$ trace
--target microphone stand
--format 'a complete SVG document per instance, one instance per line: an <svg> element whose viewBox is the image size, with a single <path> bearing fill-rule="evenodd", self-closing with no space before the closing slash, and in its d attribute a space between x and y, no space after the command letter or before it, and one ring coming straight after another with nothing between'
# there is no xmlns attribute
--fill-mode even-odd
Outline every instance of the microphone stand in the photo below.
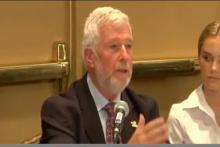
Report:
<svg viewBox="0 0 220 147"><path fill-rule="evenodd" d="M121 129L120 129L117 127L116 126L114 130L114 134L113 143L116 144L120 144L121 138Z"/></svg>
<svg viewBox="0 0 220 147"><path fill-rule="evenodd" d="M113 139L113 143L116 144L120 144L121 142L121 131L123 127L123 123L119 123L115 123L114 129L113 132L113 136L114 134ZM123 122L124 118L123 117L122 122Z"/></svg>

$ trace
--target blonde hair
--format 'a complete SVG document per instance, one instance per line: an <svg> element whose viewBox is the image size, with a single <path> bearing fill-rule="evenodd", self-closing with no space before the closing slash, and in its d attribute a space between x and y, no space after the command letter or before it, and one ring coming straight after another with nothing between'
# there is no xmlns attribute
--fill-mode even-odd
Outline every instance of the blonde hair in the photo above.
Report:
<svg viewBox="0 0 220 147"><path fill-rule="evenodd" d="M220 36L220 23L215 21L211 23L206 26L202 32L199 38L198 45L198 56L200 55L201 51L202 48L206 39L210 37L215 37Z"/></svg>

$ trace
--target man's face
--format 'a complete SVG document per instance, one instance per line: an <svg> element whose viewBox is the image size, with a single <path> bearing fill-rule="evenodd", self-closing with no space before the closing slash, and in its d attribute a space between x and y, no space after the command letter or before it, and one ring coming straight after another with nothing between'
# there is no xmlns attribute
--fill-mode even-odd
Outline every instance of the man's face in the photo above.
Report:
<svg viewBox="0 0 220 147"><path fill-rule="evenodd" d="M97 56L94 67L95 69L95 75L97 76L97 80L100 85L107 88L111 94L117 94L121 92L129 83L131 78L132 72L132 44L133 40L132 36L132 32L129 24L125 23L122 24L113 24L103 25L100 29L99 31L100 37L99 41L97 45L97 51L96 49Z"/></svg>
<svg viewBox="0 0 220 147"><path fill-rule="evenodd" d="M201 70L202 78L206 89L213 91L220 91L220 37L211 37L206 40L205 41L200 54L199 58Z"/></svg>

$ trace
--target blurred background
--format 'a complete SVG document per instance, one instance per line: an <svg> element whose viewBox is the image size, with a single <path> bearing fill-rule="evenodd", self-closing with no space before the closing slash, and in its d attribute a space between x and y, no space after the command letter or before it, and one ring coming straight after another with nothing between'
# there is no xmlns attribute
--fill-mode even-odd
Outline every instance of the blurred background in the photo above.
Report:
<svg viewBox="0 0 220 147"><path fill-rule="evenodd" d="M34 143L39 137L41 133L40 118L40 111L42 103L47 97L57 94L63 91L75 80L81 78L85 71L84 70L81 55L81 40L85 19L92 10L99 6L111 6L119 9L128 15L134 28L134 74L130 86L138 92L155 98L159 104L161 115L167 118L169 111L171 105L180 101L187 97L191 91L201 83L197 59L197 44L200 33L206 24L216 20L220 20L220 1L118 1L0 1L0 43L1 47L0 52L0 144Z"/></svg>

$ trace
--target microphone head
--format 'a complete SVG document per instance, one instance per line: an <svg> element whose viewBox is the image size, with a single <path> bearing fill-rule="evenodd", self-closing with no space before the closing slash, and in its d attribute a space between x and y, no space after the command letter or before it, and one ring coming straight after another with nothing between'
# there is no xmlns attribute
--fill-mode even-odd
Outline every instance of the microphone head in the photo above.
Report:
<svg viewBox="0 0 220 147"><path fill-rule="evenodd" d="M129 112L129 108L127 103L124 101L121 100L117 102L116 103L114 107L114 109L115 113L118 109L122 109L125 113L125 118L127 116Z"/></svg>

